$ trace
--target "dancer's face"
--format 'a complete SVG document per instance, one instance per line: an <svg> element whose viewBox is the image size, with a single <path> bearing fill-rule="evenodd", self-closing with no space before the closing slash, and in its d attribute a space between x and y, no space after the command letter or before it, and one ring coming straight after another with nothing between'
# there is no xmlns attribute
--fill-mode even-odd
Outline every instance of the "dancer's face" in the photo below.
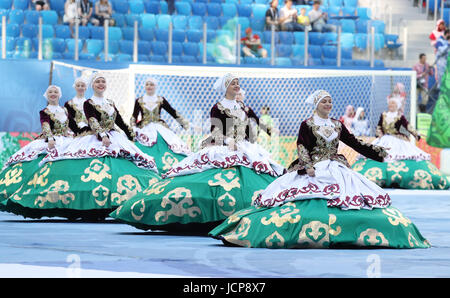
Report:
<svg viewBox="0 0 450 298"><path fill-rule="evenodd" d="M332 109L332 101L331 97L327 96L328 97L323 98L319 103L316 110L317 110L318 114L323 117L326 116L327 118Z"/></svg>
<svg viewBox="0 0 450 298"><path fill-rule="evenodd" d="M238 93L240 90L239 80L236 78L237 79L233 79L231 83L229 85L226 92L230 97L235 98Z"/></svg>
<svg viewBox="0 0 450 298"><path fill-rule="evenodd" d="M54 105L58 105L60 96L59 90L57 88L53 87L47 91L47 95L48 103Z"/></svg>
<svg viewBox="0 0 450 298"><path fill-rule="evenodd" d="M93 90L97 93L99 94L103 94L106 89L106 79L101 77L100 77L96 79L93 84Z"/></svg>
<svg viewBox="0 0 450 298"><path fill-rule="evenodd" d="M388 111L391 112L396 112L397 110L397 105L395 101L394 100L390 100L388 103Z"/></svg>
<svg viewBox="0 0 450 298"><path fill-rule="evenodd" d="M87 87L85 83L83 82L77 82L75 85L75 89L78 95L84 95L84 94L86 91Z"/></svg>
<svg viewBox="0 0 450 298"><path fill-rule="evenodd" d="M155 82L147 81L145 85L145 88L147 95L154 95L154 94L156 90L156 85L153 83Z"/></svg>

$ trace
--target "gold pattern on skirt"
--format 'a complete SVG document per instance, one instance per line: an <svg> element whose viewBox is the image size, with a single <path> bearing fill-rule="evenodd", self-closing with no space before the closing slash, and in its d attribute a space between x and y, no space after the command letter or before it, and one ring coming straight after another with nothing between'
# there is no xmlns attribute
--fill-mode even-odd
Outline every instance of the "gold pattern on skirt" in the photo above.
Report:
<svg viewBox="0 0 450 298"><path fill-rule="evenodd" d="M392 181L398 180L397 179L397 178L401 180L402 178L402 176L398 173L403 172L408 172L410 168L406 167L406 163L402 161L398 161L394 162L388 163L387 167L387 171L391 171L396 173L392 175L391 180Z"/></svg>
<svg viewBox="0 0 450 298"><path fill-rule="evenodd" d="M388 216L388 219L391 224L395 226L401 224L406 227L412 223L408 218L404 217L402 213L398 210L394 208L390 207L382 210L383 213Z"/></svg>
<svg viewBox="0 0 450 298"><path fill-rule="evenodd" d="M413 180L409 182L409 185L413 187L413 188L430 189L434 189L434 186L432 182L432 176L427 172L423 170L419 169L414 172L414 176Z"/></svg>
<svg viewBox="0 0 450 298"><path fill-rule="evenodd" d="M120 204L125 201L134 196L139 192L142 190L141 186L137 178L134 177L128 174L119 178L117 184L117 193L113 193L111 197L112 201L118 203L116 204Z"/></svg>
<svg viewBox="0 0 450 298"><path fill-rule="evenodd" d="M145 207L146 209L144 199L140 199L142 200L136 201L136 202L132 204L131 209L131 214L136 221L140 221L144 215ZM136 204L137 205L139 204L142 206L139 209L140 215L138 215L134 212Z"/></svg>
<svg viewBox="0 0 450 298"><path fill-rule="evenodd" d="M411 233L412 232L409 232L408 239L408 241L411 248L416 247L420 245L418 241Z"/></svg>
<svg viewBox="0 0 450 298"><path fill-rule="evenodd" d="M297 243L301 246L305 246L313 248L327 247L325 246L329 241L329 228L328 224L325 224L319 221L311 221L309 224L303 225L302 229L299 234L299 239Z"/></svg>
<svg viewBox="0 0 450 298"><path fill-rule="evenodd" d="M163 165L164 165L162 169L164 170L168 170L173 167L172 166L178 162L178 159L173 156L174 155L169 152L166 152L163 156L161 160L162 160Z"/></svg>
<svg viewBox="0 0 450 298"><path fill-rule="evenodd" d="M338 235L342 232L342 228L339 226L334 230L331 226L336 223L336 219L337 221L336 215L332 214L329 214L329 234L334 235L332 236L336 236Z"/></svg>
<svg viewBox="0 0 450 298"><path fill-rule="evenodd" d="M378 181L382 179L382 169L377 167L373 167L373 168L368 169L364 174L365 177L371 181L378 184L380 182Z"/></svg>
<svg viewBox="0 0 450 298"><path fill-rule="evenodd" d="M264 217L260 220L263 225L267 225L274 224L277 228L281 227L286 223L288 222L292 224L297 223L299 222L301 218L300 214L300 210L295 208L295 204L291 202L285 204L280 208L270 213L270 218Z"/></svg>
<svg viewBox="0 0 450 298"><path fill-rule="evenodd" d="M81 176L81 180L84 182L88 182L92 180L93 180L98 183L99 183L104 179L111 179L111 175L108 172L110 171L110 167L104 163L97 159L93 159L95 160L92 160L88 168L85 169L84 172L86 175Z"/></svg>
<svg viewBox="0 0 450 298"><path fill-rule="evenodd" d="M18 163L14 165L13 164L12 168L7 171L4 178L0 179L0 185L4 185L3 184L7 187L11 185L12 184L20 183L22 181L22 177L21 176L23 172L22 167L22 163Z"/></svg>
<svg viewBox="0 0 450 298"><path fill-rule="evenodd" d="M100 206L104 206L106 203L108 199L109 193L110 192L109 189L102 185L98 185L97 187L92 190L92 194L95 199L96 204Z"/></svg>
<svg viewBox="0 0 450 298"><path fill-rule="evenodd" d="M167 193L163 198L161 203L161 207L165 208L168 206L170 206L169 210L159 211L155 214L155 220L165 222L171 214L172 215L178 217L182 217L187 214L191 217L195 217L201 213L201 209L196 206L191 206L194 204L192 199L192 195L190 190L183 187L179 187Z"/></svg>
<svg viewBox="0 0 450 298"><path fill-rule="evenodd" d="M388 241L383 234L375 229L369 228L368 228L360 234L358 239L357 241L357 245L362 246L389 246L389 242Z"/></svg>
<svg viewBox="0 0 450 298"><path fill-rule="evenodd" d="M360 162L354 166L353 170L357 172L361 172L363 169L366 163L366 160L364 160Z"/></svg>
<svg viewBox="0 0 450 298"><path fill-rule="evenodd" d="M248 209L243 209L235 213L228 217L227 222L228 220L228 224L232 223L237 222L244 216L254 211L252 210L254 209L246 208Z"/></svg>
<svg viewBox="0 0 450 298"><path fill-rule="evenodd" d="M247 247L251 247L251 244L249 240L242 240L242 238L245 238L248 234L251 225L251 221L248 217L244 217L240 222L233 230L228 233L224 235L224 239L231 243L242 246Z"/></svg>
<svg viewBox="0 0 450 298"><path fill-rule="evenodd" d="M279 247L284 247L285 239L276 231L273 233L265 239L266 247L270 248Z"/></svg>
<svg viewBox="0 0 450 298"><path fill-rule="evenodd" d="M38 207L43 207L46 202L52 203L56 203L60 201L66 205L70 203L70 200L74 201L74 194L68 193L69 187L68 181L58 180L51 184L48 188L41 192L41 194L45 193L45 196L38 196L36 199L34 204L40 206Z"/></svg>
<svg viewBox="0 0 450 298"><path fill-rule="evenodd" d="M225 170L218 173L214 176L214 180L210 180L208 181L208 185L212 186L216 186L218 185L224 188L225 191L229 191L233 189L234 188L240 188L239 177L236 177L236 171L235 167L230 169L225 169Z"/></svg>
<svg viewBox="0 0 450 298"><path fill-rule="evenodd" d="M231 195L228 192L218 198L217 201L219 208L222 213L223 214L228 217L228 216L232 215L235 211L234 205L235 207L236 203L236 199Z"/></svg>
<svg viewBox="0 0 450 298"><path fill-rule="evenodd" d="M149 186L142 192L147 195L158 194L162 193L165 189L165 188L173 179L174 178L169 178L159 181L159 179L155 178L153 178L149 180Z"/></svg>
<svg viewBox="0 0 450 298"><path fill-rule="evenodd" d="M33 178L29 181L27 185L36 187L37 185L43 187L44 187L47 185L48 181L46 178L50 172L50 167L52 163L53 162L48 162L50 163L46 163L44 167L39 170L39 172L34 174Z"/></svg>
<svg viewBox="0 0 450 298"><path fill-rule="evenodd" d="M253 206L253 203L264 190L265 189L260 189L262 190L258 190L254 192L251 199L251 200Z"/></svg>

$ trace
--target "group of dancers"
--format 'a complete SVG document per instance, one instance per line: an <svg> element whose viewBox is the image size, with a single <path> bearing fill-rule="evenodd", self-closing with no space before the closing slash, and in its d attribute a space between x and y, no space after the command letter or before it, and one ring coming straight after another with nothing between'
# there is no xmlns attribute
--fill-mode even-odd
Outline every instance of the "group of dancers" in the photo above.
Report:
<svg viewBox="0 0 450 298"><path fill-rule="evenodd" d="M7 159L0 177L0 210L31 218L59 216L74 220L80 218L95 220L111 217L118 221L143 229L204 232L230 246L277 248L389 247L394 248L425 248L431 246L412 222L393 206L385 186L410 188L445 189L449 187L448 181L430 162L430 156L408 141L404 129L419 138L393 101L389 103L389 110L381 115L377 132L380 136L370 145L358 139L339 121L330 117L334 99L326 90L317 90L305 101L313 110L312 116L301 123L297 141L298 159L286 169L274 161L266 150L256 142L257 136L251 128L252 120L270 136L271 131L244 102L239 78L229 73L215 81L213 88L223 96L210 110L211 129L198 152L194 152L160 119L163 108L186 130L190 124L158 92L158 81L149 77L145 83L146 94L136 99L130 125L126 124L112 101L104 96L108 81L102 73L96 73L89 82L81 78L74 81L76 96L63 106L58 105L62 94L59 86L49 85L44 95L48 104L40 113L42 132L40 136ZM338 154L339 140L355 150L362 156L351 168L344 155ZM88 87L93 88L93 96L87 100L84 95ZM396 175L388 175L393 168Z"/></svg>

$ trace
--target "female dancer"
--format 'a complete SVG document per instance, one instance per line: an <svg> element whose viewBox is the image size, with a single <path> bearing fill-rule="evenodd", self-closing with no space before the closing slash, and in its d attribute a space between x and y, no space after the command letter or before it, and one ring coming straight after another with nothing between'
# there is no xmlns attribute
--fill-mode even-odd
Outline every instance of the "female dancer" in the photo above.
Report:
<svg viewBox="0 0 450 298"><path fill-rule="evenodd" d="M416 140L420 140L420 135L412 127L400 111L402 101L394 97L389 100L388 111L381 113L375 134L379 137L372 144L389 148L387 156L383 162L373 161L365 159L360 159L352 165L354 170L362 174L372 181L383 187L415 189L448 189L450 185L446 177L442 175L438 169L430 161L430 155L417 147L416 145L409 141L409 134L412 134Z"/></svg>
<svg viewBox="0 0 450 298"><path fill-rule="evenodd" d="M84 101L84 110L91 134L73 139L69 146L55 146L41 162L41 167L34 171L29 181L24 181L21 188L4 202L6 210L25 217L40 218L44 216L51 217L55 216L73 219L79 218L95 220L104 218L117 207L126 200L159 180L159 176L153 159L142 152L128 138L133 140L133 132L123 121L112 101L106 98L104 94L107 86L105 76L97 73L93 78L91 86L95 92L92 98ZM127 137L113 128L115 124L125 132Z"/></svg>
<svg viewBox="0 0 450 298"><path fill-rule="evenodd" d="M73 86L76 92L76 96L75 96L70 100L66 102L64 106L67 110L70 123L74 122L74 124L71 124L73 128L74 133L78 136L86 135L89 131L88 122L84 113L84 102L86 101L85 94L87 88L87 84L84 78L77 78L74 83Z"/></svg>
<svg viewBox="0 0 450 298"><path fill-rule="evenodd" d="M417 247L429 247L429 243L424 239L411 221L403 216L397 209L390 207L391 201L389 195L378 186L361 175L351 170L344 156L336 154L340 140L357 151L380 162L386 154L383 148L361 142L352 135L341 122L329 117L332 106L331 94L323 90L317 90L306 101L315 107L314 115L301 123L297 142L299 158L291 168L291 172L280 177L273 182L254 200L253 205L232 215L220 225L210 232L211 236L221 240L226 244L249 247L280 248L325 248L353 246L376 246L402 248Z"/></svg>
<svg viewBox="0 0 450 298"><path fill-rule="evenodd" d="M50 150L54 150L55 146L63 146L68 142L67 137L71 136L76 127L69 120L67 110L59 105L59 100L62 95L60 87L52 85L47 88L43 96L47 99L47 106L39 112L42 131L40 135L33 141L22 148L7 160L0 175L0 200L4 200L14 193L27 179L38 166L39 163Z"/></svg>
<svg viewBox="0 0 450 298"><path fill-rule="evenodd" d="M203 149L190 155L179 162L163 175L164 179L156 184L148 191L138 195L126 202L110 215L118 220L129 224L141 229L153 229L200 231L206 231L236 211L249 206L254 197L279 175L285 170L263 154L264 149L258 149L256 144L250 143L257 138L250 134L249 124L250 118L257 118L253 111L249 108L235 100L236 94L240 91L239 78L229 74L218 80L214 86L216 90L222 94L223 98L213 106L210 113L211 117L211 136L203 141Z"/></svg>
<svg viewBox="0 0 450 298"><path fill-rule="evenodd" d="M136 145L145 153L151 156L155 159L158 169L161 173L171 168L171 166L186 156L190 153L190 149L176 134L172 132L164 121L160 117L162 109L166 110L186 131L189 127L189 124L168 102L165 98L156 94L158 83L155 79L150 77L146 80L145 85L146 94L136 99L133 114L130 122L136 133Z"/></svg>

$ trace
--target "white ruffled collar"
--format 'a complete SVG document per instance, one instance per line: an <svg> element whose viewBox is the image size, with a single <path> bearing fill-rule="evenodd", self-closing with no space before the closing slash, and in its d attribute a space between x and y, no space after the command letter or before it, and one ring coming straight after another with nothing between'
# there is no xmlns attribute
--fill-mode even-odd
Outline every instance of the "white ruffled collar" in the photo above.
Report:
<svg viewBox="0 0 450 298"><path fill-rule="evenodd" d="M223 98L220 102L221 105L225 108L229 110L230 110L231 114L243 120L245 119L245 113L241 106L235 99L231 99Z"/></svg>
<svg viewBox="0 0 450 298"><path fill-rule="evenodd" d="M315 125L320 127L317 131L318 134L328 143L332 141L339 136L335 128L336 125L332 122L330 118L325 119L320 117L316 114L314 114L313 119Z"/></svg>
<svg viewBox="0 0 450 298"><path fill-rule="evenodd" d="M398 111L394 112L387 111L385 114L386 122L389 123L393 122L398 116Z"/></svg>
<svg viewBox="0 0 450 298"><path fill-rule="evenodd" d="M57 105L47 105L47 109L52 113L57 120L63 123L67 120L67 116L65 110L61 106Z"/></svg>

